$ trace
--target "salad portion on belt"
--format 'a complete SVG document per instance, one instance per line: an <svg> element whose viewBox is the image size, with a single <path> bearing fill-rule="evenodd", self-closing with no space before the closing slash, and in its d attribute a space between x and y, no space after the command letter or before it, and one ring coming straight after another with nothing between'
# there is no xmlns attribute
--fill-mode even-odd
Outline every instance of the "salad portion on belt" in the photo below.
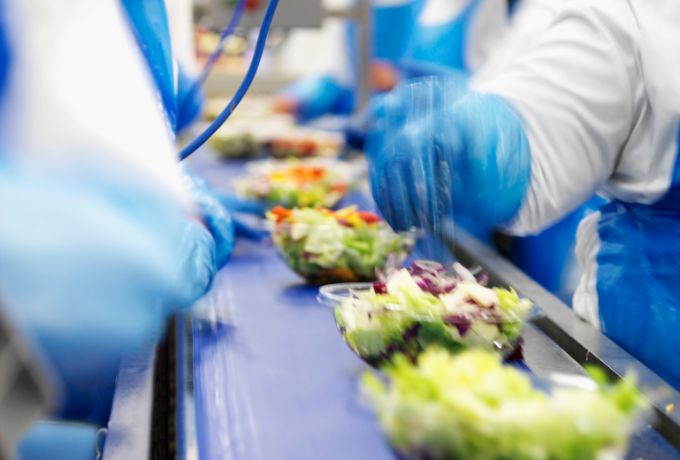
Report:
<svg viewBox="0 0 680 460"><path fill-rule="evenodd" d="M321 157L338 156L341 152L344 145L342 136L336 133L300 128L299 127L294 130L290 130L283 134L272 136L265 145L272 157L277 158L302 158Z"/></svg>
<svg viewBox="0 0 680 460"><path fill-rule="evenodd" d="M427 346L436 344L452 352L458 352L468 348L479 348L495 351L507 357L515 352L520 343L522 328L532 309L530 300L520 298L514 290L486 287L484 279L476 279L468 270L456 263L456 273L449 272L440 264L430 261L416 261L409 268L401 269L372 284L357 284L326 286L321 289L320 299L335 306L335 317L338 327L347 343L354 352L370 364L377 364L388 359L396 352L415 358Z"/></svg>
<svg viewBox="0 0 680 460"><path fill-rule="evenodd" d="M375 280L377 272L386 270L390 267L400 267L414 246L414 234L410 232L397 234L377 215L351 207L336 211L323 208L288 209L277 207L267 214L274 243L291 269L313 284Z"/></svg>
<svg viewBox="0 0 680 460"><path fill-rule="evenodd" d="M498 354L475 350L468 351L454 356L441 349L430 349L420 356L416 364L402 356L396 356L392 364L383 369L386 380L371 373L364 374L363 387L393 448L405 459L456 460L533 460L620 459L626 451L629 437L644 419L649 406L635 387L634 381L625 379L614 385L608 383L602 372L591 371L594 381L581 376L582 385L552 385L548 393L536 389L527 374L511 366L504 366Z"/></svg>
<svg viewBox="0 0 680 460"><path fill-rule="evenodd" d="M238 190L244 197L260 200L272 206L277 205L289 208L300 207L323 207L332 208L342 199L346 196L352 185L353 179L353 172L350 166L341 162L327 163L275 162L264 162L260 167L255 169L253 174L237 183Z"/></svg>

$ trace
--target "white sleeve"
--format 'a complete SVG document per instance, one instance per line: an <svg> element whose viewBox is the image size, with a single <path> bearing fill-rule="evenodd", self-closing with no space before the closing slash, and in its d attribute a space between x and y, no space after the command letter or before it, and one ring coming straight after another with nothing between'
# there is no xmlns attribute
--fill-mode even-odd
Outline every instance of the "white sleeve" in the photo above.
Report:
<svg viewBox="0 0 680 460"><path fill-rule="evenodd" d="M332 17L325 19L320 29L299 28L291 30L281 51L279 62L282 73L289 76L300 77L332 76L339 82L347 86L353 85L355 79L353 71L354 65L351 61L351 53L347 39L347 33L348 21L342 18Z"/></svg>
<svg viewBox="0 0 680 460"><path fill-rule="evenodd" d="M508 18L507 5L505 1L491 0L482 0L471 20L468 40L469 44L466 50L466 61L473 72L483 67L496 50L502 43L501 41L510 25Z"/></svg>
<svg viewBox="0 0 680 460"><path fill-rule="evenodd" d="M522 0L513 16L509 26L494 32L498 37L498 44L473 77L479 79L484 79L501 71L516 60L523 54L530 50L549 26L555 19L561 8L569 0Z"/></svg>
<svg viewBox="0 0 680 460"><path fill-rule="evenodd" d="M534 233L556 221L592 196L612 175L623 147L631 130L644 93L641 89L643 84L636 61L636 23L627 2L613 0L585 1L574 1L561 12L556 21L544 34L535 47L520 60L489 80L476 81L475 86L478 90L499 95L511 103L523 118L531 150L531 180L526 199L510 231L519 234Z"/></svg>
<svg viewBox="0 0 680 460"><path fill-rule="evenodd" d="M168 125L150 75L125 18L119 0L65 0L57 2L50 0L15 0L7 2L9 39L13 47L10 80L0 122L0 134L4 147L25 157L57 159L61 163L85 161L94 158L100 164L117 165L146 183L189 207L190 201L179 168L171 131Z"/></svg>
<svg viewBox="0 0 680 460"><path fill-rule="evenodd" d="M198 70L196 59L193 20L193 4L192 0L166 0L166 5L168 16L173 53L184 69L191 74L196 74Z"/></svg>

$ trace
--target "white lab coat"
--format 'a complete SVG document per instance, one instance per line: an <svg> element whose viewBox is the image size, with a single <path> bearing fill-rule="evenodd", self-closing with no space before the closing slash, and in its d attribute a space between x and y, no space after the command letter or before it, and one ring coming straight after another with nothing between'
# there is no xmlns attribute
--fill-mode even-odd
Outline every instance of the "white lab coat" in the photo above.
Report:
<svg viewBox="0 0 680 460"><path fill-rule="evenodd" d="M521 0L508 24L500 28L495 35L494 47L490 54L483 54L487 57L478 67L474 78L480 80L486 79L498 73L533 47L542 34L551 24L561 9L570 0Z"/></svg>
<svg viewBox="0 0 680 460"><path fill-rule="evenodd" d="M677 0L574 0L567 3L555 22L541 37L531 51L500 74L475 83L477 89L498 95L511 102L524 120L531 149L532 177L527 197L511 230L518 234L532 233L554 222L598 192L612 199L627 203L651 204L662 198L670 189L678 151L678 126L680 114L680 4ZM601 243L597 232L599 215L595 213L583 222L579 231L577 253L585 272L574 299L574 307L581 316L599 327L597 261Z"/></svg>
<svg viewBox="0 0 680 460"><path fill-rule="evenodd" d="M188 207L190 202L178 165L173 139L147 67L143 60L118 0L7 0L5 17L12 55L9 81L0 117L0 138L6 152L18 152L25 157L46 157L61 164L96 159L99 163L115 165L135 177Z"/></svg>
<svg viewBox="0 0 680 460"><path fill-rule="evenodd" d="M174 57L185 70L191 74L195 74L199 71L196 60L196 52L193 17L193 0L166 0L166 6L168 13L168 17L172 48Z"/></svg>

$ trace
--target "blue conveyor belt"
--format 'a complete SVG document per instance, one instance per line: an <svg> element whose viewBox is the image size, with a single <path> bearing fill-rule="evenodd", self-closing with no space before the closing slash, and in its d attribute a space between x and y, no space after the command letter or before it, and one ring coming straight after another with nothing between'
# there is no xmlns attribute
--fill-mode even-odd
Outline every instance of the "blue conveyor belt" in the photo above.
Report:
<svg viewBox="0 0 680 460"><path fill-rule="evenodd" d="M368 368L347 348L335 327L331 309L316 302L317 289L305 285L279 258L270 243L240 240L229 264L219 273L212 291L201 301L193 320L193 360L197 441L201 460L384 460L395 458L384 439L374 416L359 400L358 376ZM201 153L191 160L191 168L217 189L228 190L228 183L243 170L243 163L215 163L209 154ZM654 431L647 429L636 437L630 458L679 459L676 451ZM370 205L365 197L357 194L349 198L365 207Z"/></svg>
<svg viewBox="0 0 680 460"><path fill-rule="evenodd" d="M228 265L218 276L214 288L201 305L194 321L194 370L198 442L202 459L242 459L247 460L304 459L393 459L392 455L382 436L374 416L360 403L356 378L367 368L345 345L335 326L331 309L320 305L316 299L318 289L307 286L279 258L271 243L240 240ZM238 163L213 163L201 155L203 163L193 163L192 168L214 186L226 190L228 181L244 167ZM368 203L361 195L357 194L348 201Z"/></svg>

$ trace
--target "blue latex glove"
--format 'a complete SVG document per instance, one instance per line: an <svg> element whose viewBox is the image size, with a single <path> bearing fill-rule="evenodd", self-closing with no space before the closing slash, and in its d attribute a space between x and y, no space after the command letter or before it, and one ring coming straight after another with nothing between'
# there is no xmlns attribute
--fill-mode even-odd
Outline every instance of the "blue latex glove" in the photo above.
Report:
<svg viewBox="0 0 680 460"><path fill-rule="evenodd" d="M233 250L234 244L234 224L231 216L228 210L220 201L216 195L212 192L204 181L195 176L185 175L185 181L192 194L197 205L203 221L215 242L215 260L217 269L222 268L227 262Z"/></svg>
<svg viewBox="0 0 680 460"><path fill-rule="evenodd" d="M526 135L519 116L506 102L497 97L470 92L461 97L447 95L446 80L432 79L414 84L410 94L429 95L418 109L417 99L413 99L412 113L397 113L392 117L405 122L394 127L386 124L382 133L374 137L369 149L370 172L373 195L385 217L397 230L404 230L414 226L424 228L441 237L446 235L455 217L458 222L462 216L475 220L477 225L488 228L509 222L517 213L525 195L530 177L530 153Z"/></svg>
<svg viewBox="0 0 680 460"><path fill-rule="evenodd" d="M305 78L284 89L277 97L279 108L291 112L302 122L328 114L349 114L354 108L354 97L353 90L342 85L333 77L328 75Z"/></svg>
<svg viewBox="0 0 680 460"><path fill-rule="evenodd" d="M0 163L0 196L7 197L0 209L0 293L9 316L53 372L55 383L62 391L56 415L100 422L106 419L121 355L133 351L159 334L170 310L188 305L192 299L187 296L195 276L190 261L196 260L194 232L186 232L186 213L163 196L127 179L124 174L114 175L111 168L102 167L79 177L62 175L55 167L38 172Z"/></svg>
<svg viewBox="0 0 680 460"><path fill-rule="evenodd" d="M18 460L95 460L97 451L97 427L90 425L50 422L39 422L33 426L20 443L17 450Z"/></svg>
<svg viewBox="0 0 680 460"><path fill-rule="evenodd" d="M459 69L436 62L420 61L406 58L399 61L398 65L403 79L407 81L415 79L433 76L439 76L466 79L468 75L468 73Z"/></svg>
<svg viewBox="0 0 680 460"><path fill-rule="evenodd" d="M345 128L344 134L348 145L353 148L363 150L371 148L375 150L378 146L367 146L369 136L373 136L372 143L381 142L386 132L394 133L403 126L409 116L415 116L415 112L422 112L419 107L429 107L436 103L433 99L437 97L445 97L447 101L452 101L461 96L468 86L468 78L464 73L437 65L425 63L417 63L410 61L405 63L402 71L407 72L411 81L401 84L389 93L374 95L369 105L365 110L350 118ZM437 76L441 84L433 85L430 79L424 77Z"/></svg>
<svg viewBox="0 0 680 460"><path fill-rule="evenodd" d="M251 214L263 217L267 209L265 205L258 201L254 200L241 198L230 194L220 193L214 194L223 206L233 213L242 213Z"/></svg>
<svg viewBox="0 0 680 460"><path fill-rule="evenodd" d="M182 297L188 300L191 305L210 289L218 268L216 241L205 223L196 219L185 219L181 236L178 247L181 255L181 262L178 272L181 279L180 286Z"/></svg>

